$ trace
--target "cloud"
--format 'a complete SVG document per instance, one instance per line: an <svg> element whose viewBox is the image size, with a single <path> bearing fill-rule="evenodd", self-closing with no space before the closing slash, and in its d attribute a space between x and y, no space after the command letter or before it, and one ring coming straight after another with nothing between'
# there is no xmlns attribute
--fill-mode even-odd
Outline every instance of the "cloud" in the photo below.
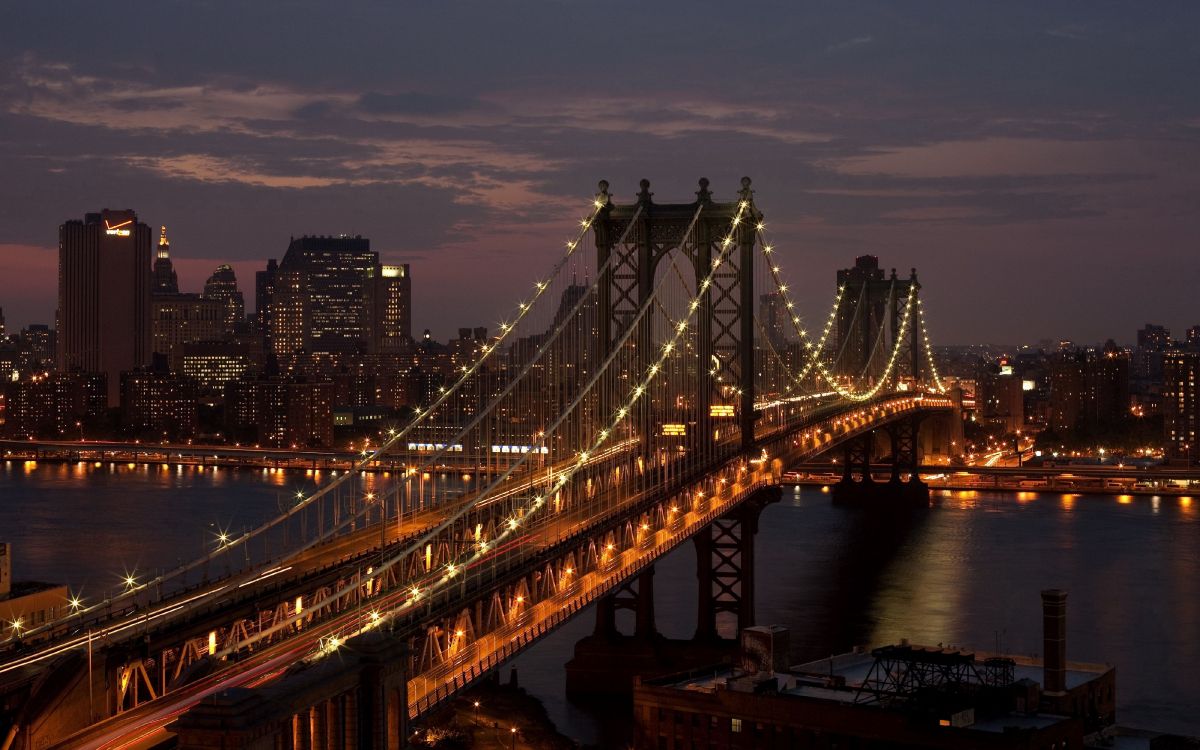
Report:
<svg viewBox="0 0 1200 750"><path fill-rule="evenodd" d="M400 114L433 116L455 114L479 108L481 103L471 99L427 94L418 92L385 93L374 91L362 94L358 99L357 106L363 111L372 114Z"/></svg>
<svg viewBox="0 0 1200 750"><path fill-rule="evenodd" d="M873 35L864 35L828 45L824 50L828 53L842 51L854 47L870 44L874 41Z"/></svg>

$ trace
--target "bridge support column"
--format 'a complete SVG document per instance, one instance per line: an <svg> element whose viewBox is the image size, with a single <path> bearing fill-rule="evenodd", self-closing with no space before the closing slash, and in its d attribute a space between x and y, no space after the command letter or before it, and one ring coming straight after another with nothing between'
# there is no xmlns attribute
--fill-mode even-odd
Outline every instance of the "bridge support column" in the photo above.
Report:
<svg viewBox="0 0 1200 750"><path fill-rule="evenodd" d="M921 480L918 471L920 464L920 428L922 417L918 414L912 414L888 426L892 450L892 469L888 488L889 494L914 505L927 505L929 498L928 486ZM907 480L902 479L904 474L908 475Z"/></svg>
<svg viewBox="0 0 1200 750"><path fill-rule="evenodd" d="M874 444L874 431L867 431L847 441L844 446L842 479L832 487L834 503L851 504L861 502L876 495L875 483L872 476L871 460Z"/></svg>
<svg viewBox="0 0 1200 750"><path fill-rule="evenodd" d="M696 640L709 643L721 640L717 619L723 614L731 614L735 621L734 641L738 638L741 630L754 624L754 542L762 509L769 503L778 501L781 495L778 486L759 492L694 536L697 555L697 575L699 579Z"/></svg>
<svg viewBox="0 0 1200 750"><path fill-rule="evenodd" d="M636 577L636 584L633 580L623 585L613 593L603 597L597 603L597 618L593 636L612 640L621 635L616 622L616 612L623 609L633 611L635 615L635 631L634 636L640 640L651 641L658 635L655 622L653 585L654 569L652 565Z"/></svg>
<svg viewBox="0 0 1200 750"><path fill-rule="evenodd" d="M874 444L874 432L865 433L848 441L845 448L845 464L842 479L832 487L834 503L852 505L907 505L923 507L928 505L929 497L928 487L918 475L920 447L919 442L921 415L912 413L885 427L890 442L891 454L890 476L888 482L875 482L871 473L871 456Z"/></svg>

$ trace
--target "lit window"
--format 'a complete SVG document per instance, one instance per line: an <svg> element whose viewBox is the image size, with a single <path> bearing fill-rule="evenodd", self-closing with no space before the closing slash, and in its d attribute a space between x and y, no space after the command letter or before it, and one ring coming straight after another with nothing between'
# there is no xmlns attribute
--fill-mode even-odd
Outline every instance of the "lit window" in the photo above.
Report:
<svg viewBox="0 0 1200 750"><path fill-rule="evenodd" d="M739 718L731 718L731 732L738 733L742 732L742 720Z"/></svg>

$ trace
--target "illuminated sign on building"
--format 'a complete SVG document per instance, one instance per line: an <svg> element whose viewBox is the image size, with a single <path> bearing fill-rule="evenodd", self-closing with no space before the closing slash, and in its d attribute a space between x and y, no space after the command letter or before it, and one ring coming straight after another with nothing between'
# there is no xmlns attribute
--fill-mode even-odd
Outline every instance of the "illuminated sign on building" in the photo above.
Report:
<svg viewBox="0 0 1200 750"><path fill-rule="evenodd" d="M401 266L382 266L381 271L381 276L385 278L395 278L404 276L404 268Z"/></svg>
<svg viewBox="0 0 1200 750"><path fill-rule="evenodd" d="M131 232L127 227L133 224L133 220L128 220L112 226L105 218L105 234L112 236L121 236L123 237L130 236Z"/></svg>

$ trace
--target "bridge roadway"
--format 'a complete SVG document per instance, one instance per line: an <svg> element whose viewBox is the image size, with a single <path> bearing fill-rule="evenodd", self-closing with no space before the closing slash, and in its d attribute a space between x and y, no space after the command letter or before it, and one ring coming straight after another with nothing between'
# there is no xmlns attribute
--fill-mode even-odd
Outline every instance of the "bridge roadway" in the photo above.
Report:
<svg viewBox="0 0 1200 750"><path fill-rule="evenodd" d="M89 644L108 645L146 634L151 626L159 627L172 621L172 615L184 615L219 599L224 611L260 597L259 585L285 586L296 581L309 581L316 575L328 577L348 568L357 568L391 548L420 536L471 499L465 496L443 505L406 514L400 520L388 519L384 530L375 522L279 561L269 568L265 564L173 593L165 598L143 605L131 597L121 609L98 612L90 620L80 616L66 618L44 632L35 631L23 639L22 645L26 647L49 641L47 645L28 652L11 649L0 653L0 687L8 674L75 649L86 648ZM554 467L536 469L533 474L492 495L484 506L527 491L538 482L546 482L558 472L578 464L574 461L565 461ZM626 440L589 459L590 465L610 461L637 446L637 440ZM227 592L233 593L235 597L220 597Z"/></svg>
<svg viewBox="0 0 1200 750"><path fill-rule="evenodd" d="M950 409L950 400L905 393L885 397L834 415L819 409L814 421L791 426L759 444L776 459L753 464L747 472L747 455L736 455L705 476L730 478L727 491L699 499L693 489L707 482L693 482L672 495L687 500L686 510L672 516L665 526L641 533L637 544L612 553L599 568L581 574L554 595L530 604L515 619L482 636L436 667L409 680L409 716L422 715L574 615L598 597L608 593L760 489L780 483L783 465L814 455L903 414L922 409ZM275 678L315 654L328 654L331 637L347 637L388 621L375 613L397 609L411 628L418 616L425 622L434 613L436 596L426 605L415 607L406 589L379 593L369 609L360 607L305 626L289 638L235 660L226 660L223 667L167 694L102 721L53 747L149 748L167 737L166 724L205 697L234 686L255 686ZM509 567L519 567L572 539L578 539L598 524L635 513L660 494L657 489L629 497L601 519L544 523L517 541L529 554ZM460 593L444 594L435 606L449 611L462 606Z"/></svg>

